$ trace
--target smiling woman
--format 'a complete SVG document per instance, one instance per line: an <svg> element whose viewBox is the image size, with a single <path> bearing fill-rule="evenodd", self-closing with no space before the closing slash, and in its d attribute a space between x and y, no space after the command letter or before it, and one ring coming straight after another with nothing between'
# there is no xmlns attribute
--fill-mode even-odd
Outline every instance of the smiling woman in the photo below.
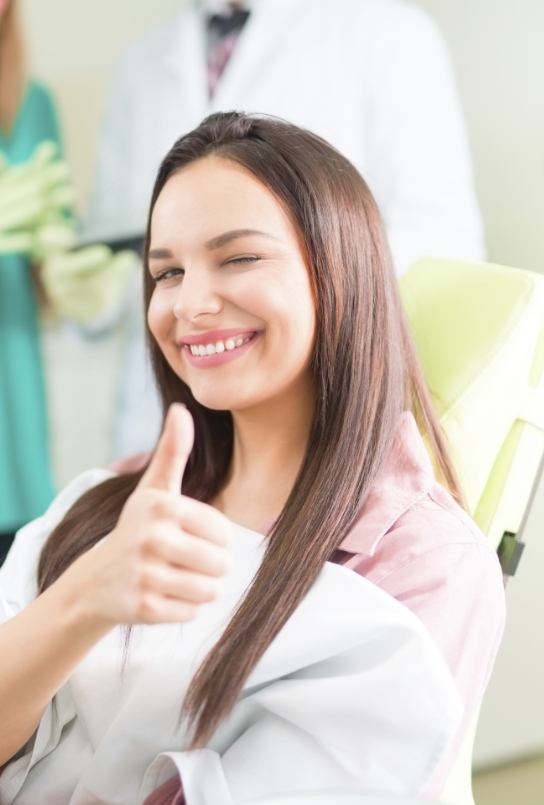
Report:
<svg viewBox="0 0 544 805"><path fill-rule="evenodd" d="M54 802L43 791L63 792L65 802L141 802L156 788L153 801L223 805L271 794L348 788L387 794L438 794L483 694L496 653L504 619L502 579L496 556L458 503L459 491L406 325L378 210L365 182L349 162L318 136L276 119L231 113L213 115L175 144L162 163L153 192L145 248L145 295L150 353L166 416L162 437L146 471L111 477L101 474L81 477L16 544L1 578L8 604L0 638L19 661L0 669L0 707L10 728L0 732L0 762L10 760L0 781L7 802ZM140 624L123 658L118 626ZM444 484L435 481L431 457Z"/></svg>
<svg viewBox="0 0 544 805"><path fill-rule="evenodd" d="M195 399L208 409L228 410L249 419L258 405L258 419L280 410L303 411L309 425L313 404L313 383L310 365L315 336L315 310L309 273L300 240L290 217L267 187L240 166L220 156L207 156L173 175L166 183L155 204L151 221L149 266L154 285L148 309L149 330L174 373L186 383ZM258 527L280 511L283 501L277 501L279 509L265 514ZM291 439L300 443L298 416Z"/></svg>

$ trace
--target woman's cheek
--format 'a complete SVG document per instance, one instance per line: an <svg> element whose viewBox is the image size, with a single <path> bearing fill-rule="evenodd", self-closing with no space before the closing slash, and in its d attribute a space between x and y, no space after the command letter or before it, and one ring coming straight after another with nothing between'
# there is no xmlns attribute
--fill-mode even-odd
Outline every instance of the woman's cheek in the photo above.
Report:
<svg viewBox="0 0 544 805"><path fill-rule="evenodd" d="M165 294L159 294L155 288L151 298L148 310L147 319L149 328L154 338L160 343L166 336L171 326L173 318L172 308L168 303Z"/></svg>

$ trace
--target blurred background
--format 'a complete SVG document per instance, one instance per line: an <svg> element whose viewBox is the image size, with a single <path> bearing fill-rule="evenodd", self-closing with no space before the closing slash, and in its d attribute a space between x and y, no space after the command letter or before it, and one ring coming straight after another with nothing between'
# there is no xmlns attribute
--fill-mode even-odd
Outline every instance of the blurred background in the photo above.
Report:
<svg viewBox="0 0 544 805"><path fill-rule="evenodd" d="M478 198L483 214L489 260L544 273L544 101L542 90L544 71L544 3L539 0L413 0L435 20L450 50L469 135ZM518 574L508 586L508 627L482 712L475 750L475 793L477 805L500 805L517 801L525 805L544 803L544 698L541 687L544 676L544 633L538 616L544 607L544 533L544 484L540 485L525 534L527 549ZM99 131L112 76L125 47L155 24L180 10L183 0L94 0L90 3L67 0L22 0L21 8L32 73L52 90L58 103L67 157L75 183L78 211L84 215L92 183ZM55 418L53 456L55 479L61 485L85 467L107 464L121 337L95 338L91 349L53 329L45 331L45 345L48 389ZM72 379L68 392L62 380L68 370Z"/></svg>

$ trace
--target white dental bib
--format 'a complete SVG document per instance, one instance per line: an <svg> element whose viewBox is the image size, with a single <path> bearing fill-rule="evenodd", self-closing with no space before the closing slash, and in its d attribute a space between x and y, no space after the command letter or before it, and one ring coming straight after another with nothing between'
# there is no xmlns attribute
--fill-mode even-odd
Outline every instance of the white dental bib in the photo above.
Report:
<svg viewBox="0 0 544 805"><path fill-rule="evenodd" d="M418 619L398 602L350 570L327 562L321 575L253 671L236 706L205 749L188 751L185 724L179 722L180 705L193 673L217 639L258 568L265 550L264 536L235 525L232 544L233 562L220 600L204 606L196 619L189 624L134 627L124 665L125 629L115 629L95 646L51 703L41 721L32 746L0 774L1 805L89 805L93 803L135 805L178 770L183 782L187 805L230 805L261 796L338 788L367 790L385 794L415 795L426 787L460 718L460 703L447 667ZM94 472L81 476L62 493L45 516L24 529L0 574L0 617L5 620L26 605L35 594L35 567L46 535L76 498L108 474Z"/></svg>

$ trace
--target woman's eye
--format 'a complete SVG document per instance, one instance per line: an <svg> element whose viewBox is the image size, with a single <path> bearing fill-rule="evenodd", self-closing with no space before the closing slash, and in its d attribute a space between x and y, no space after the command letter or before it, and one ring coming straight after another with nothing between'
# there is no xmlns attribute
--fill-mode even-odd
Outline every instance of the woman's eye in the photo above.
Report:
<svg viewBox="0 0 544 805"><path fill-rule="evenodd" d="M225 265L233 264L246 263L253 263L259 261L261 258L255 255L242 255L244 256L239 256L231 258L225 261Z"/></svg>
<svg viewBox="0 0 544 805"><path fill-rule="evenodd" d="M184 274L184 270L177 268L171 268L163 271L154 276L154 281L157 285L162 282L176 278L181 278Z"/></svg>

